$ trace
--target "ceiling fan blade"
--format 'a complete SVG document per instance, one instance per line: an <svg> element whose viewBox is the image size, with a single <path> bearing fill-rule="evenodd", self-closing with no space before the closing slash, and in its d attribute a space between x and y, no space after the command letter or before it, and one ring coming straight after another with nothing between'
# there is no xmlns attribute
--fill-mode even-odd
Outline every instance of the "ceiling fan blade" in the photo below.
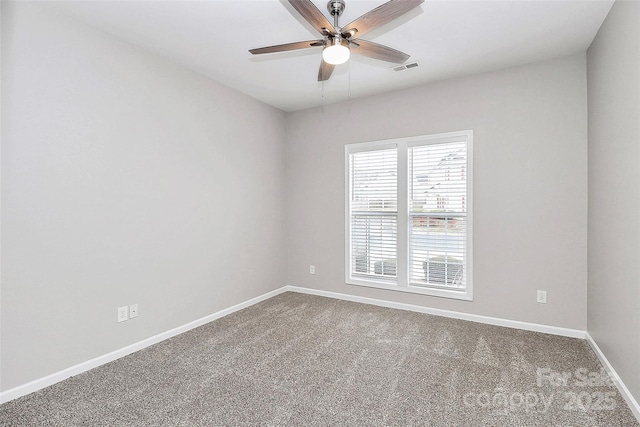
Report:
<svg viewBox="0 0 640 427"><path fill-rule="evenodd" d="M324 40L312 40L310 41L305 41L289 43L259 48L254 49L250 49L249 52L253 54L261 54L279 52L301 49L319 46L324 46Z"/></svg>
<svg viewBox="0 0 640 427"><path fill-rule="evenodd" d="M326 29L335 35L336 31L333 26L320 10L309 0L288 0L289 2L304 19L308 22L319 32L325 36L327 32L322 30Z"/></svg>
<svg viewBox="0 0 640 427"><path fill-rule="evenodd" d="M407 54L392 48L369 41L365 40L357 39L350 44L351 52L384 61L395 63L403 63L411 56Z"/></svg>
<svg viewBox="0 0 640 427"><path fill-rule="evenodd" d="M321 60L321 63L318 74L318 81L325 81L329 79L335 67L335 65L326 63L324 60Z"/></svg>
<svg viewBox="0 0 640 427"><path fill-rule="evenodd" d="M424 0L391 0L363 15L347 25L343 26L343 34L349 34L353 37L360 37L365 34L382 26L406 13L424 2ZM353 29L358 30L354 35Z"/></svg>

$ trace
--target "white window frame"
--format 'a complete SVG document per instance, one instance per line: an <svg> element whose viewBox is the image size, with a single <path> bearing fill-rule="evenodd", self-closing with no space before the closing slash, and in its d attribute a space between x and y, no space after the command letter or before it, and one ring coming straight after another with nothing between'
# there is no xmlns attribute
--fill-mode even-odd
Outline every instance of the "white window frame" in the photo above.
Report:
<svg viewBox="0 0 640 427"><path fill-rule="evenodd" d="M345 145L345 284L354 285L449 298L473 301L473 130L459 131L396 139L351 144ZM412 286L409 279L409 195L409 172L408 147L457 141L465 138L467 145L466 232L466 255L465 260L466 286L464 290L444 289L440 287L418 286ZM351 236L350 164L349 159L350 154L365 151L379 150L387 148L397 148L397 172L397 257L396 276L395 281L385 277L377 278L363 277L352 275Z"/></svg>

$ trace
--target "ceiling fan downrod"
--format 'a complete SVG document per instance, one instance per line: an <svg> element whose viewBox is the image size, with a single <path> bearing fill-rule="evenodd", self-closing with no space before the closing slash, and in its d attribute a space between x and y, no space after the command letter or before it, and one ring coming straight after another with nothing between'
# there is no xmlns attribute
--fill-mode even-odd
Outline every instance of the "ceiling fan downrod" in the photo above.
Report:
<svg viewBox="0 0 640 427"><path fill-rule="evenodd" d="M329 0L327 4L327 8L330 14L334 19L334 27L339 31L338 21L343 12L345 8L345 4L344 0Z"/></svg>

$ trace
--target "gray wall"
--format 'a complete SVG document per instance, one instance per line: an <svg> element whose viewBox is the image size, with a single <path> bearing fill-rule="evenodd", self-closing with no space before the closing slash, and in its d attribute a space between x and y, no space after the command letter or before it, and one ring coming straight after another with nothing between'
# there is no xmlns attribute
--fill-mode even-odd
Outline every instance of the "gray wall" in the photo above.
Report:
<svg viewBox="0 0 640 427"><path fill-rule="evenodd" d="M589 196L588 211L588 330L636 399L640 400L640 160L640 2L616 1L588 52L588 139L589 168L588 173Z"/></svg>
<svg viewBox="0 0 640 427"><path fill-rule="evenodd" d="M583 330L586 328L587 138L586 57L581 55L463 78L294 113L288 115L287 180L287 284L483 315ZM344 144L467 129L474 129L474 301L470 302L344 285ZM548 304L536 304L536 289L548 290ZM309 275L309 264L316 265L316 275Z"/></svg>
<svg viewBox="0 0 640 427"><path fill-rule="evenodd" d="M2 3L2 187L1 390L6 390L181 325L284 285L285 114L146 52L77 23L50 15L36 5ZM116 323L116 307L139 303L140 317L123 323Z"/></svg>

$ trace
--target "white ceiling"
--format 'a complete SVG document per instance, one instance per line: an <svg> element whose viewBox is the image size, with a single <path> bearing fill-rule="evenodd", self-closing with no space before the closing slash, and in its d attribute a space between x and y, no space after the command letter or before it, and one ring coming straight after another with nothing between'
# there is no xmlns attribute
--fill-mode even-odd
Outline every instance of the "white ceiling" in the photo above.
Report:
<svg viewBox="0 0 640 427"><path fill-rule="evenodd" d="M612 5L614 0L584 1L577 0L567 1L514 0L506 1L457 1L429 0L404 16L362 37L411 54L410 62L419 61L419 67L398 72L392 70L393 64L353 55L347 64L337 66L330 80L323 84L316 81L322 48L254 56L247 49L270 45L320 38L313 28L296 13L286 0L132 1L49 1L41 3L47 8L86 23L120 39L167 57L186 67L285 111L292 111L412 86L453 77L509 67L584 52L592 41ZM346 0L346 9L339 23L345 24L385 2L385 0ZM327 15L326 0L313 0L314 4Z"/></svg>

